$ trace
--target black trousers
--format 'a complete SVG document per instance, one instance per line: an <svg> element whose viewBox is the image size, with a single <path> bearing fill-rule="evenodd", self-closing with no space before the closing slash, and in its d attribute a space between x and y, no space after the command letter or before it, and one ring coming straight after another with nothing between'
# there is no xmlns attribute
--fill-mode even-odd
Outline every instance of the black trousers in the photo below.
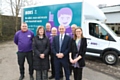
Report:
<svg viewBox="0 0 120 80"><path fill-rule="evenodd" d="M41 71L36 70L36 80L48 80L48 70L39 70Z"/></svg>
<svg viewBox="0 0 120 80"><path fill-rule="evenodd" d="M56 66L54 65L54 55L52 54L50 56L51 56L51 73L53 77L55 77L55 67L54 66ZM60 77L63 77L63 70L62 70L62 67L60 68ZM62 65L61 65L62 66Z"/></svg>
<svg viewBox="0 0 120 80"><path fill-rule="evenodd" d="M74 80L82 80L82 72L83 68L73 68L74 78Z"/></svg>
<svg viewBox="0 0 120 80"><path fill-rule="evenodd" d="M25 72L24 71L25 68L24 67L25 58L26 58L29 65L29 74L32 75L33 75L33 52L31 51L29 52L19 52L17 53L18 61L20 72L21 75L24 75Z"/></svg>
<svg viewBox="0 0 120 80"><path fill-rule="evenodd" d="M69 67L70 71L70 75L72 75L73 69L73 68L70 63Z"/></svg>
<svg viewBox="0 0 120 80"><path fill-rule="evenodd" d="M62 60L60 59L56 59L54 60L55 70L55 80L60 80L60 70L63 66L64 69L66 80L70 80L70 78L68 77L70 77L69 64L67 59Z"/></svg>

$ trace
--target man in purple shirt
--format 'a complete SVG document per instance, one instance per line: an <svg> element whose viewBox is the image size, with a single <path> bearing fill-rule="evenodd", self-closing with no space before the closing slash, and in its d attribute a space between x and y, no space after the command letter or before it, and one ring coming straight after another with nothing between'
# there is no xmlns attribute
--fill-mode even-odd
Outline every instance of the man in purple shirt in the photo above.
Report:
<svg viewBox="0 0 120 80"><path fill-rule="evenodd" d="M51 32L51 24L50 23L46 23L46 35L49 39L51 35L50 36Z"/></svg>
<svg viewBox="0 0 120 80"><path fill-rule="evenodd" d="M26 58L29 65L29 68L30 80L34 80L33 75L33 59L32 44L32 40L34 36L33 32L29 30L28 31L28 27L26 23L22 23L21 26L21 30L17 31L14 37L14 43L18 46L18 50L17 54L18 58L18 62L20 71L20 75L21 73L19 80L23 80L24 76L24 66L25 58Z"/></svg>
<svg viewBox="0 0 120 80"><path fill-rule="evenodd" d="M55 77L54 58L53 58L53 54L52 51L50 52L50 59L51 59L51 76L49 77L49 79L53 79ZM53 37L57 35L57 28L56 27L54 27L51 29L51 37L49 39L50 40L50 47L52 45L52 42L53 42ZM51 47L50 48L51 48Z"/></svg>
<svg viewBox="0 0 120 80"><path fill-rule="evenodd" d="M72 33L71 34L71 38L75 37L74 36L74 32L77 27L77 25L76 24L72 24L71 27Z"/></svg>

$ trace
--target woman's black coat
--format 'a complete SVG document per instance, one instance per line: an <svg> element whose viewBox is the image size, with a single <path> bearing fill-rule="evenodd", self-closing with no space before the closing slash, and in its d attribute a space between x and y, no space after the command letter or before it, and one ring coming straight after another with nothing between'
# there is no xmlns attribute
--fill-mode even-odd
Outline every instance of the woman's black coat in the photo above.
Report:
<svg viewBox="0 0 120 80"><path fill-rule="evenodd" d="M49 39L46 37L45 37L41 39L41 38L38 37L40 36L35 36L33 42L33 50L34 54L33 59L33 68L36 70L48 70L50 66L49 65ZM45 54L45 58L43 59L40 58L40 54Z"/></svg>
<svg viewBox="0 0 120 80"><path fill-rule="evenodd" d="M87 47L87 42L86 38L81 38L80 48L79 51L77 50L76 41L73 39L72 38L71 45L71 49L70 50L72 51L70 51L72 54L72 58L73 60L76 55L78 52L78 57L79 55L83 57L78 61L78 63L80 67L84 67L85 65L85 55Z"/></svg>

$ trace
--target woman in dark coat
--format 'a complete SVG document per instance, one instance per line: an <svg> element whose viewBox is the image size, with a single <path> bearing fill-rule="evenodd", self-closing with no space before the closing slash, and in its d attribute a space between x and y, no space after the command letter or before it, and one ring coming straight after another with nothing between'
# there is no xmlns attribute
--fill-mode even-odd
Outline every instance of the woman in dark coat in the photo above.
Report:
<svg viewBox="0 0 120 80"><path fill-rule="evenodd" d="M49 49L49 40L45 35L45 31L43 27L44 26L39 26L37 30L37 35L34 37L33 46L34 55L33 60L33 67L36 71L36 80L48 80L48 76L49 62L49 53L48 55Z"/></svg>
<svg viewBox="0 0 120 80"><path fill-rule="evenodd" d="M71 63L72 67L73 66L74 80L82 80L82 72L83 68L85 65L85 54L87 47L87 42L86 38L83 37L82 29L80 28L76 28L75 31L74 37L71 42L71 49L69 50L71 50L69 55L69 59Z"/></svg>

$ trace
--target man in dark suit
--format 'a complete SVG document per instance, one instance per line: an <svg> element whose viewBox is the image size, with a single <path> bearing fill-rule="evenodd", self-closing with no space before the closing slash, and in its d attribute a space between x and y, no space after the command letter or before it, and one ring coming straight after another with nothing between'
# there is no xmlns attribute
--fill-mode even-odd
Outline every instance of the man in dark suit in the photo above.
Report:
<svg viewBox="0 0 120 80"><path fill-rule="evenodd" d="M60 25L58 29L60 33L58 36L56 36L53 38L52 49L54 55L54 59L55 71L55 80L60 80L60 68L62 64L62 68L63 67L65 72L66 80L71 80L69 78L70 74L69 67L69 57L68 59L69 55L70 45L71 38L65 34L65 27L62 25Z"/></svg>

